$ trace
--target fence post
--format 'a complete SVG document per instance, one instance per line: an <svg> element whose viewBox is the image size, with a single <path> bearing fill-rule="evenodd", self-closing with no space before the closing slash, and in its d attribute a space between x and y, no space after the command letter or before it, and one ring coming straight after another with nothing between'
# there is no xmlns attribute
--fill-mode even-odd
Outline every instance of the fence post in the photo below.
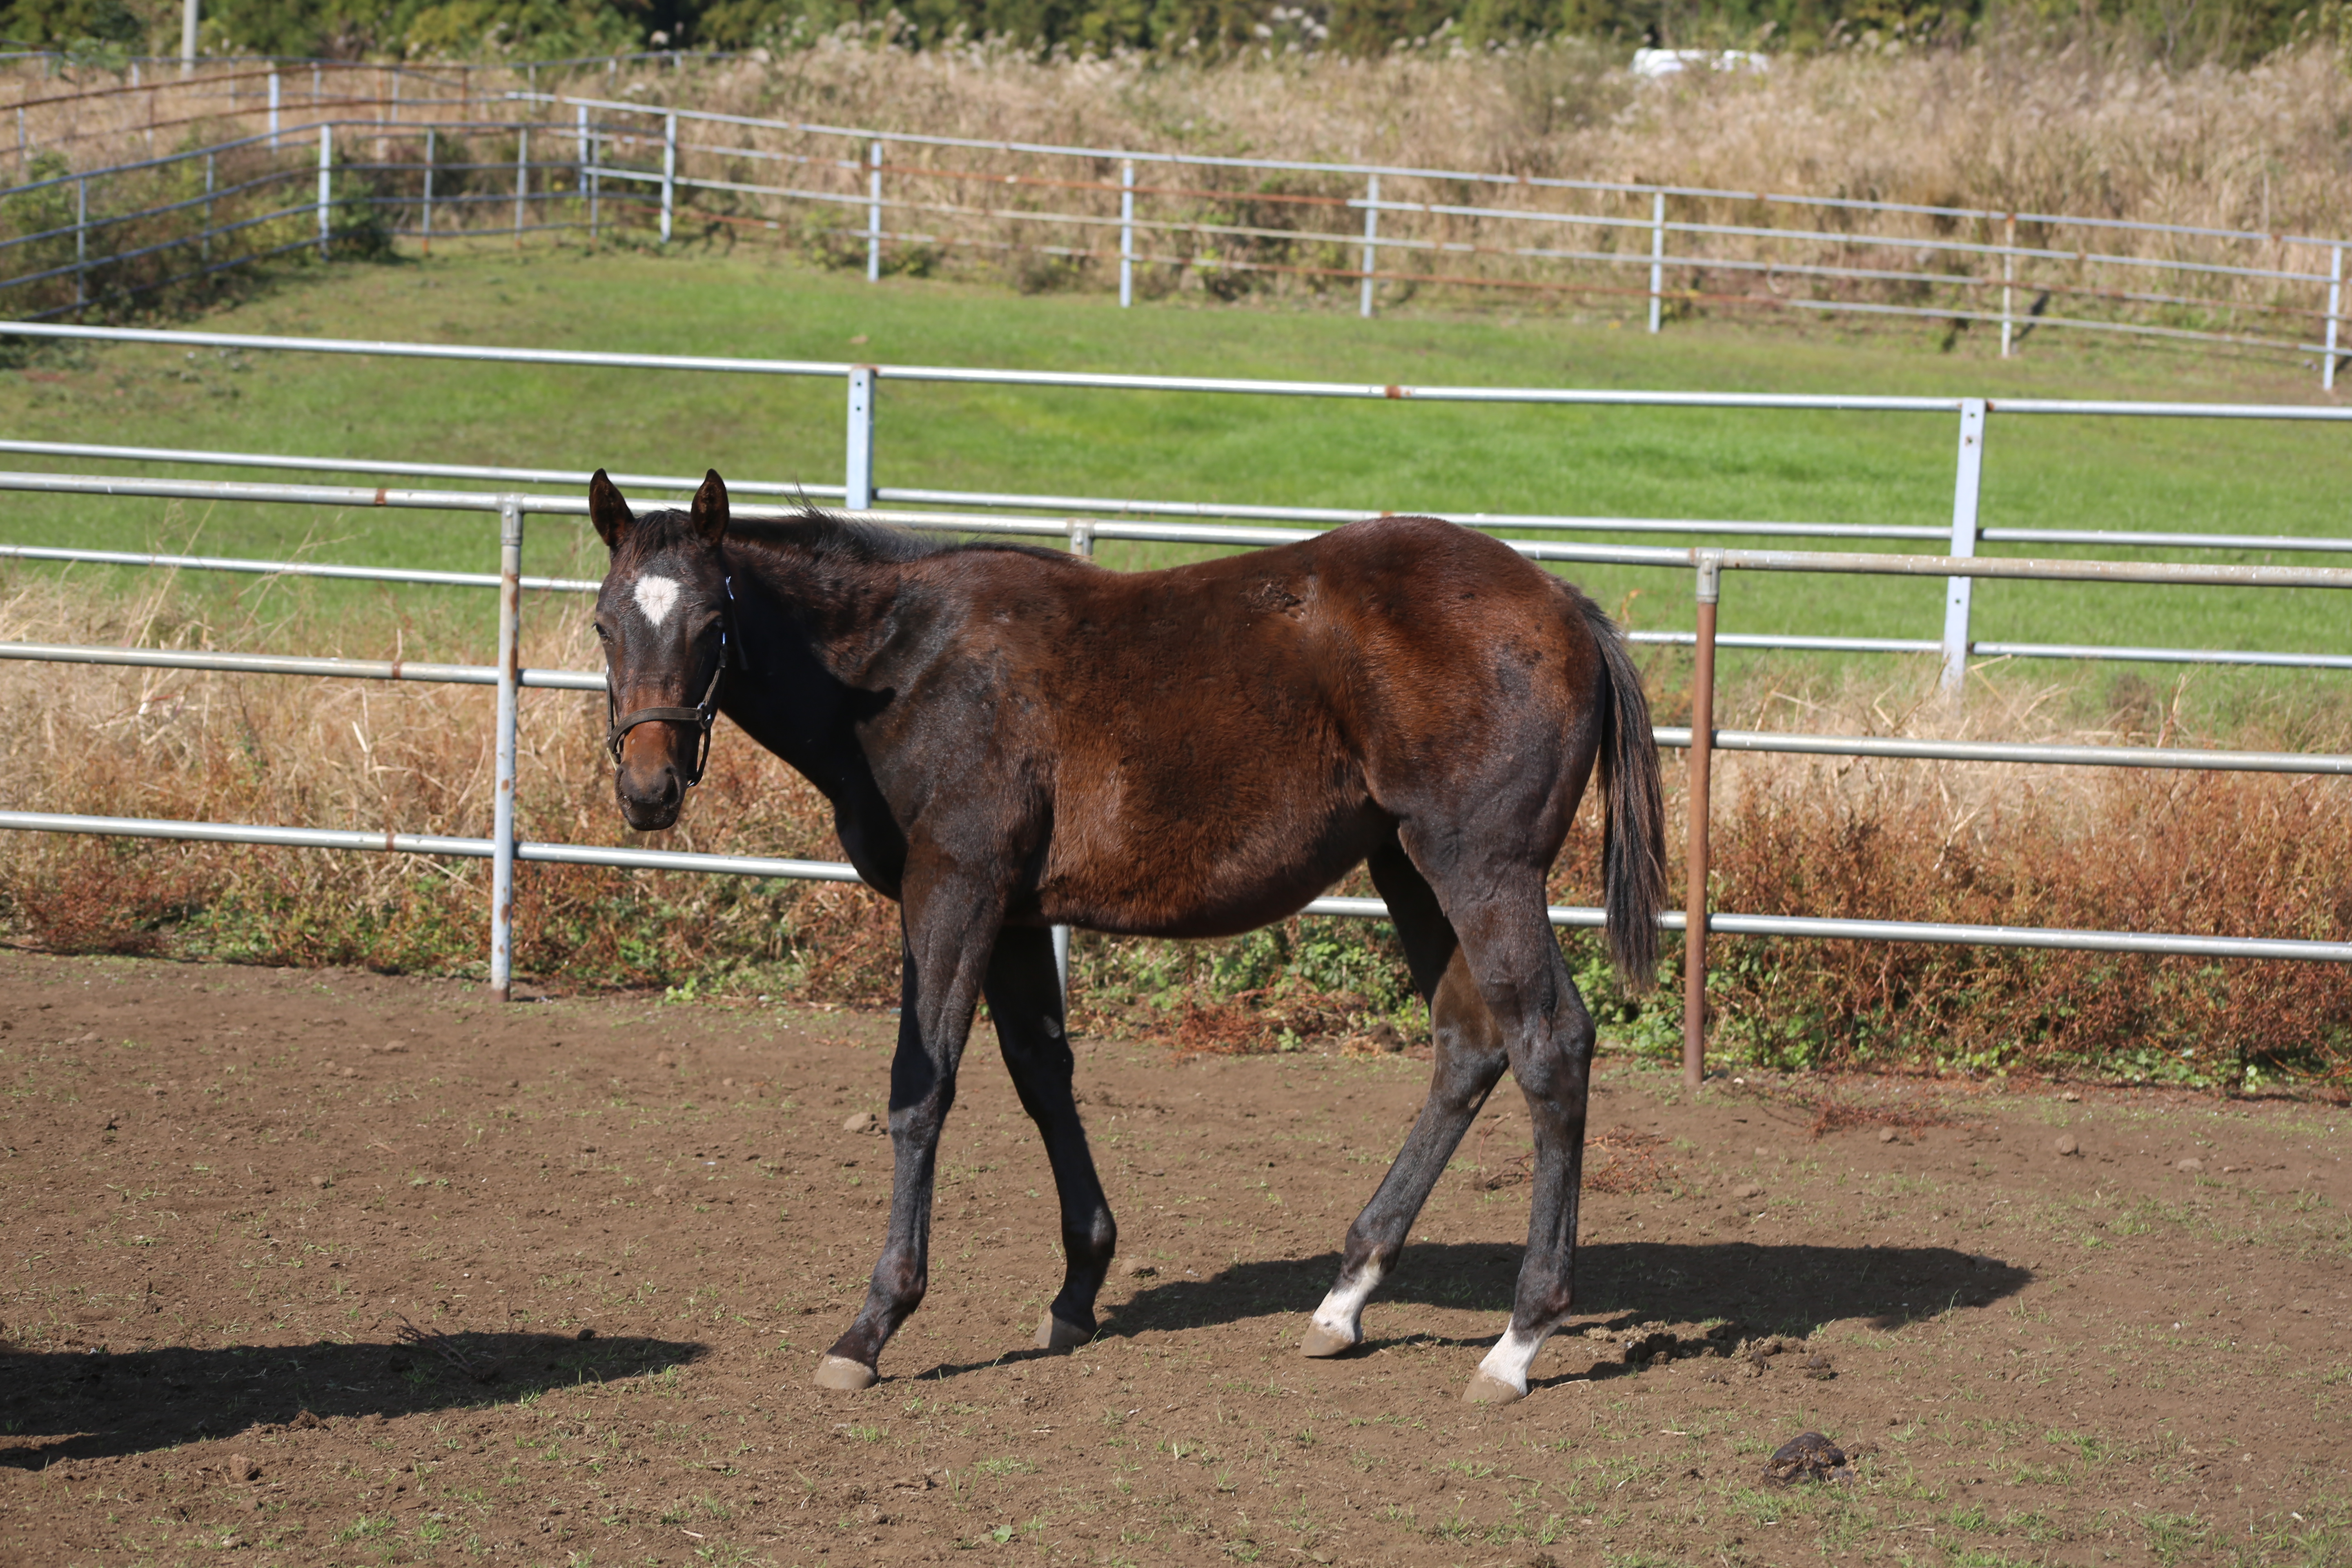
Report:
<svg viewBox="0 0 2352 1568"><path fill-rule="evenodd" d="M1974 557L1978 544L1979 500L1987 405L1981 397L1962 400L1950 552L1955 557ZM1964 684L1970 641L1970 620L1973 578L1948 578L1942 649L1941 689L1948 694L1958 694Z"/></svg>
<svg viewBox="0 0 2352 1568"><path fill-rule="evenodd" d="M2323 390L2332 390L2336 376L2344 263L2344 246L2339 243L2332 247L2330 280L2327 295L2327 316L2325 331L2325 352L2323 361Z"/></svg>
<svg viewBox="0 0 2352 1568"><path fill-rule="evenodd" d="M1056 924L1049 928L1066 1027L1068 1005L1070 959L1072 928L1065 924ZM1072 518L1067 523L1069 552L1083 557L1091 557L1095 542L1091 521Z"/></svg>
<svg viewBox="0 0 2352 1568"><path fill-rule="evenodd" d="M216 187L215 174L215 153L208 150L205 156L205 229L200 238L200 259L208 265L210 255L210 242L215 224L215 216L213 197Z"/></svg>
<svg viewBox="0 0 2352 1568"><path fill-rule="evenodd" d="M318 246L321 260L330 258L331 182L331 126L323 122L320 126L317 203Z"/></svg>
<svg viewBox="0 0 2352 1568"><path fill-rule="evenodd" d="M1702 548L1695 552L1696 615L1696 661L1692 690L1692 742L1688 755L1685 983L1684 1084L1688 1090L1696 1091L1705 1079L1708 847L1716 642L1720 576L1720 552Z"/></svg>
<svg viewBox="0 0 2352 1568"><path fill-rule="evenodd" d="M602 148L597 148L597 135L588 125L588 110L581 110L581 135L588 139L588 237L594 241L597 234L597 218L602 203L600 199L604 194L604 182L596 171L602 163Z"/></svg>
<svg viewBox="0 0 2352 1568"><path fill-rule="evenodd" d="M660 242L667 245L672 237L675 202L675 185L677 157L677 115L673 112L665 117L663 180L661 188Z"/></svg>
<svg viewBox="0 0 2352 1568"><path fill-rule="evenodd" d="M1133 230L1134 203L1134 164L1132 159L1124 159L1121 163L1119 300L1122 308L1131 307L1132 299Z"/></svg>
<svg viewBox="0 0 2352 1568"><path fill-rule="evenodd" d="M1360 316L1369 320L1374 313L1376 284L1375 280L1379 191L1379 175L1368 175L1362 253Z"/></svg>
<svg viewBox="0 0 2352 1568"><path fill-rule="evenodd" d="M520 247L525 218L525 208L528 193L528 125L519 127L518 156L514 204L514 242L517 248Z"/></svg>
<svg viewBox="0 0 2352 1568"><path fill-rule="evenodd" d="M1663 265L1665 236L1665 197L1663 190L1654 194L1652 262L1650 272L1648 331L1654 334L1662 330Z"/></svg>
<svg viewBox="0 0 2352 1568"><path fill-rule="evenodd" d="M851 511L870 510L874 504L874 427L877 371L872 366L855 366L849 371L847 393L847 423L845 461L845 509Z"/></svg>
<svg viewBox="0 0 2352 1568"><path fill-rule="evenodd" d="M510 496L500 499L500 566L494 776L494 806L491 906L490 989L495 1001L510 1000L512 963L512 928L515 836L514 819L517 757L517 715L520 678L519 632L523 516L519 497Z"/></svg>
<svg viewBox="0 0 2352 1568"><path fill-rule="evenodd" d="M310 101L314 111L320 107L323 99L322 67L314 62L312 68L312 78Z"/></svg>
<svg viewBox="0 0 2352 1568"><path fill-rule="evenodd" d="M434 190L435 165L437 158L436 130L428 126L423 180L422 223L422 240L423 255L429 257Z"/></svg>
<svg viewBox="0 0 2352 1568"><path fill-rule="evenodd" d="M281 87L279 73L273 68L268 76L268 121L270 149L274 152L279 148Z"/></svg>
<svg viewBox="0 0 2352 1568"><path fill-rule="evenodd" d="M593 242L596 235L597 206L595 194L594 157L586 106L583 105L576 108L576 150L579 164L575 188L588 198L589 232Z"/></svg>
<svg viewBox="0 0 2352 1568"><path fill-rule="evenodd" d="M87 206L88 175L77 178L76 259L76 277L77 308L87 303Z"/></svg>
<svg viewBox="0 0 2352 1568"><path fill-rule="evenodd" d="M866 278L869 282L878 282L882 238L882 143L877 140L869 143L868 217L868 247Z"/></svg>
<svg viewBox="0 0 2352 1568"><path fill-rule="evenodd" d="M183 0L181 25L180 74L184 81L192 77L197 55L198 24L198 0Z"/></svg>
<svg viewBox="0 0 2352 1568"><path fill-rule="evenodd" d="M2013 340L2013 287L2015 276L2015 216L2011 214L2005 217L2002 265L2000 358L2011 358Z"/></svg>

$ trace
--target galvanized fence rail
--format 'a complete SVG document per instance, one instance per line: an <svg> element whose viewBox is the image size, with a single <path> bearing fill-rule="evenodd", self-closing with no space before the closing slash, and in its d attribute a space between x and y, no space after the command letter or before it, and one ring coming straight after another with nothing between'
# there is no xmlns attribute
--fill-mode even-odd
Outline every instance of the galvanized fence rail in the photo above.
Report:
<svg viewBox="0 0 2352 1568"><path fill-rule="evenodd" d="M665 242L697 195L836 215L816 228L864 249L868 278L878 279L894 247L1020 251L1116 268L1121 304L1133 302L1139 267L1200 279L1263 272L1357 287L1360 312L1372 314L1382 286L1494 288L1644 302L1653 332L1685 303L1888 316L1997 327L2004 358L2032 331L2059 330L2315 356L2324 387L2334 385L2343 337L2345 238L2050 213L1305 159L1250 158L940 136L757 117L535 89L540 65L505 68L520 90L488 89L488 68L311 63L307 96L285 89L276 64L202 79L26 98L17 107L20 190L30 147L25 110L130 94L195 93L196 112L149 121L150 150L155 131L267 112L271 144L331 125L377 141L379 156L344 170L425 183L423 197L373 195L364 204L418 215L400 230L430 243L435 130L515 135L515 161L444 165L445 174L509 176L505 189L444 197L443 216L510 208L509 234L607 226L618 208L645 215ZM782 228L780 218L702 210L702 221ZM80 190L139 164L75 171ZM423 155L390 156L387 141L423 136ZM335 85L373 74L373 93Z"/></svg>
<svg viewBox="0 0 2352 1568"><path fill-rule="evenodd" d="M1712 756L1718 750L2067 766L2108 766L2342 775L2352 773L2352 756L1717 731L1713 722L1717 617L1722 574L1743 571L1942 577L1950 584L1945 644L1948 672L1965 667L1968 585L1980 578L2273 588L2352 589L2352 569L2319 565L2159 563L1982 557L1965 548L1933 555L1505 540L1531 560L1612 563L1692 572L1697 606L1693 725L1656 731L1656 742L1689 752L1685 910L1662 922L1685 933L1685 1072L1695 1083L1703 1069L1708 932L1827 940L1896 941L2266 960L2352 962L2352 942L2193 933L2126 932L1709 912L1706 888ZM518 695L523 688L601 691L602 672L524 669L519 653L522 591L590 593L591 581L522 576L520 552L527 515L585 516L583 495L19 472L0 474L0 490L493 513L499 518L499 573L491 574L26 546L0 548L1 558L291 574L499 590L498 661L490 667L41 644L0 645L0 658L492 686L497 693L494 831L488 840L284 826L178 822L26 812L0 813L0 828L488 858L493 864L489 973L494 994L510 994L513 866L529 861L855 881L855 870L841 864L519 841L513 821ZM1955 513L1967 512L1971 547L1988 404L1984 400L1440 387L743 360L16 324L5 330L26 336L446 360L840 378L847 389L845 482L837 489L853 510L887 522L1061 539L1082 553L1104 538L1254 547L1312 537L1318 531L1117 518L1014 516L986 509L1008 499L958 495L973 511L885 508L873 465L877 378L1020 386L1423 401L1843 410L1961 416ZM17 442L7 448L49 456L407 473L418 477L576 481L571 472ZM2016 415L2352 421L2352 411L2297 406L2017 400L1998 406ZM1352 918L1383 917L1379 900L1324 897L1305 912ZM1549 912L1560 927L1598 926L1600 910L1562 905ZM736 508L745 518L790 516L796 508L750 503ZM659 489L686 489L681 476L630 476ZM773 482L740 487L746 494L789 492ZM1780 646L1816 646L1830 639L1781 639Z"/></svg>
<svg viewBox="0 0 2352 1568"><path fill-rule="evenodd" d="M2333 386L2342 330L2345 239L2067 215L1357 163L1221 156L942 136L763 118L562 94L521 92L519 100L607 117L658 121L658 130L632 134L580 122L597 143L588 177L654 187L661 239L671 238L681 190L756 195L862 212L865 223L835 226L865 239L867 279L879 279L887 246L967 245L1024 249L1117 265L1121 304L1132 303L1136 266L1267 271L1359 282L1360 314L1373 314L1380 283L1436 284L1646 298L1649 331L1660 331L1670 304L1707 301L1820 312L1847 311L1999 325L2003 358L2027 332L2057 328L2319 355L2323 386ZM1481 257L1627 270L1645 276L1646 288L1381 269L1382 256ZM1851 284L1890 283L1941 289L1952 297L1931 305L1777 292L1725 294L1704 285L1710 271ZM1183 236L1360 251L1359 266L1139 252L1138 240ZM1137 184L1139 166L1361 181L1361 196ZM2057 299L2310 322L2309 333L2213 329L2047 310ZM1360 232L1210 217L1138 216L1137 201L1209 202L1361 216ZM1065 245L1036 245L884 226L891 213L1064 227L1076 237ZM886 176L898 192L914 184L1096 196L1096 210L1078 212L886 192ZM893 149L920 149L1077 163L1076 173L1046 174L887 161ZM709 162L786 165L836 177L831 185L767 184L681 172L688 153ZM680 138L681 123L846 145L831 155ZM1397 199L1397 183L1497 192L1491 201ZM1584 197L1617 202L1617 211L1498 205L1505 195L1529 201ZM1741 239L1772 255L1668 249L1670 242ZM1382 233L1381 215L1446 221L1436 234ZM659 167L614 164L600 153L614 147L659 151ZM1918 233L1842 226L1855 218L1926 223ZM1486 239L1480 226L1536 229L1537 237ZM1756 210L1755 221L1705 221L1712 209ZM1998 233L1995 239L1964 239L1939 231L1958 225ZM2112 249L2119 237L2160 243L2150 254ZM2232 296L2190 291L2198 281L2230 281ZM1593 236L1581 246L1543 239L1549 234ZM1804 215L1796 227L1768 221L1781 211ZM1969 259L1998 268L1979 275L1956 268ZM2203 257L2171 253L2192 244L2209 247ZM1116 233L1115 250L1085 237ZM2118 275L2103 284L2091 268ZM1690 280L1669 289L1669 272Z"/></svg>

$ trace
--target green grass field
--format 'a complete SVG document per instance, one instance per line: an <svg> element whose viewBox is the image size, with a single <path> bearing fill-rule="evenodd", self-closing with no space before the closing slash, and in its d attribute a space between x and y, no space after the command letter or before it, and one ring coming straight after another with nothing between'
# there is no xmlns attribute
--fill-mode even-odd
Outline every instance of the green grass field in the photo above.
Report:
<svg viewBox="0 0 2352 1568"><path fill-rule="evenodd" d="M2320 395L2309 371L2141 347L2041 338L2007 363L1973 341L1939 353L1934 334L1698 321L1663 333L1550 313L1427 307L1367 322L1337 310L1161 301L1124 311L1098 294L1024 295L967 284L861 279L761 254L488 250L292 273L199 323L214 330L660 352L1419 383L2307 402ZM887 484L1328 506L1949 525L1957 419L1943 416L1541 408L885 384L877 469ZM0 426L23 437L518 465L625 468L824 483L842 476L843 388L836 381L463 365L105 346L37 348L0 378ZM2352 483L2352 433L2340 426L1995 416L1988 442L1986 524L2341 534ZM495 523L482 517L13 496L0 541L278 555L301 547L320 560L490 569ZM2344 607L2326 594L1987 584L1976 590L1980 638L2341 650ZM1932 638L1940 630L1940 582L1749 575L1726 584L1724 629ZM1579 567L1571 574L1639 627L1689 626L1687 573ZM584 522L544 518L530 525L529 569L598 574ZM393 635L380 592L327 589L355 654ZM1105 563L1127 567L1182 558L1186 550L1106 545ZM2315 678L2212 675L2199 679L2250 690ZM98 465L0 458L0 466L89 470Z"/></svg>

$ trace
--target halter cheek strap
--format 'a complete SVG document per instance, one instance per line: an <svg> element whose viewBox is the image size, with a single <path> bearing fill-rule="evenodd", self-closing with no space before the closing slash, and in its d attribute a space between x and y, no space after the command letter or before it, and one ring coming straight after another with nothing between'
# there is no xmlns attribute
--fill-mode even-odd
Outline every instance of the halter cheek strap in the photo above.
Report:
<svg viewBox="0 0 2352 1568"><path fill-rule="evenodd" d="M697 707L661 706L640 709L623 715L616 712L616 700L608 673L608 752L616 765L620 763L626 735L637 725L653 721L696 723L699 732L695 763L684 782L689 789L700 782L706 768L713 726L718 711L717 694L730 660L739 668L749 668L739 644L730 636L730 616L721 612L719 653L709 683ZM725 579L728 602L732 605L731 577Z"/></svg>

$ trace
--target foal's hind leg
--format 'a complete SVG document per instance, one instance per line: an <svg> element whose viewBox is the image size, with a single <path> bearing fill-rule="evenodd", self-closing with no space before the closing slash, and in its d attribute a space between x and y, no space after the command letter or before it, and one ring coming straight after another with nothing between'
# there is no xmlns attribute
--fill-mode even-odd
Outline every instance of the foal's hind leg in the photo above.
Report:
<svg viewBox="0 0 2352 1568"><path fill-rule="evenodd" d="M1573 1273L1590 1069L1595 1041L1595 1027L1569 973L1546 914L1540 875L1531 872L1487 879L1488 898L1456 901L1465 955L1502 1037L1530 1113L1536 1148L1528 1238L1508 1329L1483 1362L1464 1396L1473 1403L1507 1403L1526 1395L1528 1369L1546 1340L1568 1316L1573 1305Z"/></svg>
<svg viewBox="0 0 2352 1568"><path fill-rule="evenodd" d="M1361 1342L1360 1316L1367 1299L1394 1266L1413 1221L1507 1064L1506 1046L1465 963L1453 931L1426 881L1394 843L1372 856L1370 868L1404 943L1415 986L1431 1008L1434 1064L1430 1094L1400 1153L1375 1194L1348 1230L1339 1278L1317 1310L1302 1342L1302 1353L1314 1358L1340 1355Z"/></svg>
<svg viewBox="0 0 2352 1568"><path fill-rule="evenodd" d="M1039 1325L1035 1342L1041 1350L1067 1350L1090 1341L1096 1330L1094 1304L1116 1249L1117 1229L1092 1160L1073 1096L1074 1057L1065 1029L1064 1005L1048 932L1042 929L1007 927L1000 933L984 987L1003 1055L1022 1104L1042 1134L1057 1190L1066 1260L1066 1280Z"/></svg>

